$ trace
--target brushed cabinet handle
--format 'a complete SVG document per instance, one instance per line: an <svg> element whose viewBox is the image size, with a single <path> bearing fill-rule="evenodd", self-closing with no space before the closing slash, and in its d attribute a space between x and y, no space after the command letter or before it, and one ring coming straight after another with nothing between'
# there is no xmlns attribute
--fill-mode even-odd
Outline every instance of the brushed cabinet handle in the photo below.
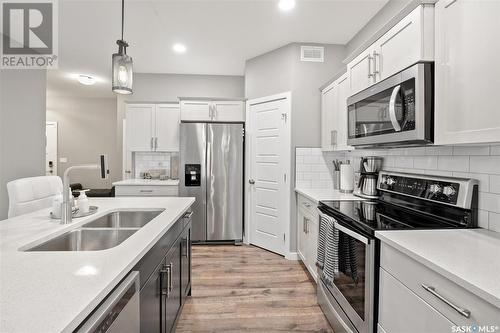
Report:
<svg viewBox="0 0 500 333"><path fill-rule="evenodd" d="M255 180L253 179L249 179L249 184L253 185L254 183L255 185Z"/></svg>
<svg viewBox="0 0 500 333"><path fill-rule="evenodd" d="M370 55L368 55L368 78L371 78L375 75L372 73L371 64L373 57Z"/></svg>
<svg viewBox="0 0 500 333"><path fill-rule="evenodd" d="M192 211L188 211L190 212L186 212L183 216L183 218L188 219L192 217L190 216L192 216L194 212Z"/></svg>
<svg viewBox="0 0 500 333"><path fill-rule="evenodd" d="M172 262L168 265L169 269L169 273L168 286L169 293L172 292L173 288L173 281L172 277L173 273L173 264Z"/></svg>
<svg viewBox="0 0 500 333"><path fill-rule="evenodd" d="M303 205L308 208L312 207L311 206L309 203L305 202L303 202Z"/></svg>
<svg viewBox="0 0 500 333"><path fill-rule="evenodd" d="M159 149L158 148L158 137L155 137L155 150Z"/></svg>
<svg viewBox="0 0 500 333"><path fill-rule="evenodd" d="M471 314L472 313L468 310L464 308L462 308L454 304L436 291L434 287L425 284L420 285L427 291L449 306L459 313L461 315L465 317L465 318L469 318Z"/></svg>
<svg viewBox="0 0 500 333"><path fill-rule="evenodd" d="M379 55L380 54L375 51L377 50L374 50L373 53L373 75L375 78L376 74L379 74L379 71L377 69L377 58Z"/></svg>
<svg viewBox="0 0 500 333"><path fill-rule="evenodd" d="M151 137L150 144L150 149L153 150L154 148L154 139L155 138Z"/></svg>
<svg viewBox="0 0 500 333"><path fill-rule="evenodd" d="M332 146L337 144L337 130L332 130L331 133L331 144Z"/></svg>
<svg viewBox="0 0 500 333"><path fill-rule="evenodd" d="M187 237L182 237L181 241L181 245L182 249L181 252L182 257L188 257L188 241Z"/></svg>
<svg viewBox="0 0 500 333"><path fill-rule="evenodd" d="M303 217L303 233L306 233L306 219L307 218Z"/></svg>
<svg viewBox="0 0 500 333"><path fill-rule="evenodd" d="M160 270L159 269L160 285L160 294L167 297L169 296L170 274L170 266L164 264ZM164 279L165 275L167 279L167 288L164 288L163 285Z"/></svg>
<svg viewBox="0 0 500 333"><path fill-rule="evenodd" d="M141 193L151 193L154 191L152 190L140 190Z"/></svg>

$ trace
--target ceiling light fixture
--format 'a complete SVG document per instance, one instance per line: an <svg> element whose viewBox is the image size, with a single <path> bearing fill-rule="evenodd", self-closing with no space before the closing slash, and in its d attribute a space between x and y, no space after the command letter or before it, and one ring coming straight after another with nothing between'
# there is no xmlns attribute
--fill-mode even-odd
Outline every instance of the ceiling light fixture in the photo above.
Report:
<svg viewBox="0 0 500 333"><path fill-rule="evenodd" d="M283 11L288 11L294 8L295 6L295 0L280 0L278 4L279 9Z"/></svg>
<svg viewBox="0 0 500 333"><path fill-rule="evenodd" d="M133 70L133 62L131 57L126 54L126 48L130 45L123 39L124 21L124 0L122 0L122 12L121 39L116 41L117 45L119 46L118 53L112 54L112 88L113 92L120 94L132 94Z"/></svg>
<svg viewBox="0 0 500 333"><path fill-rule="evenodd" d="M185 45L178 43L177 43L173 45L173 50L178 53L185 53L187 49Z"/></svg>
<svg viewBox="0 0 500 333"><path fill-rule="evenodd" d="M78 82L83 85L87 85L88 86L93 85L96 83L96 79L93 77L89 75L81 74L80 73L77 77Z"/></svg>

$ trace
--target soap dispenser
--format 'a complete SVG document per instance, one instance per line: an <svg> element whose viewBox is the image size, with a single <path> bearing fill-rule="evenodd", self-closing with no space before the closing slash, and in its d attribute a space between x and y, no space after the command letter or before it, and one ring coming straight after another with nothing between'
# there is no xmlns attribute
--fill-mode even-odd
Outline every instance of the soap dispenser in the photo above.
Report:
<svg viewBox="0 0 500 333"><path fill-rule="evenodd" d="M77 199L77 206L79 210L80 213L88 213L90 208L89 206L89 202L86 192L89 191L88 189L86 190L79 190L80 194Z"/></svg>

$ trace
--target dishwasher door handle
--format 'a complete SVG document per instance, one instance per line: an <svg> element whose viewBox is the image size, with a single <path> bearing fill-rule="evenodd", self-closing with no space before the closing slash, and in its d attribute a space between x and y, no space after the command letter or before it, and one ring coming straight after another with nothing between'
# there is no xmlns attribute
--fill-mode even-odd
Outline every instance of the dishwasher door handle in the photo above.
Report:
<svg viewBox="0 0 500 333"><path fill-rule="evenodd" d="M81 333L104 332L112 331L110 329L127 307L133 301L137 302L137 307L133 314L127 313L126 315L130 321L131 315L135 315L138 321L140 321L139 314L140 316L138 298L140 289L139 276L139 271L133 271L119 284L95 311L75 332ZM138 326L139 322L134 323Z"/></svg>

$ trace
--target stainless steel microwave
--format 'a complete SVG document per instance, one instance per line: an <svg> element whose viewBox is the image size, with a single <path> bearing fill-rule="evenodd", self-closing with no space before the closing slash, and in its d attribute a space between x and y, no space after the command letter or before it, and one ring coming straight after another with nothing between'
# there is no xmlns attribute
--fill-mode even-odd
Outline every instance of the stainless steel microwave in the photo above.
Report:
<svg viewBox="0 0 500 333"><path fill-rule="evenodd" d="M434 74L433 63L418 63L352 96L347 99L348 111L348 145L360 147L385 146L408 146L429 144L433 142Z"/></svg>

